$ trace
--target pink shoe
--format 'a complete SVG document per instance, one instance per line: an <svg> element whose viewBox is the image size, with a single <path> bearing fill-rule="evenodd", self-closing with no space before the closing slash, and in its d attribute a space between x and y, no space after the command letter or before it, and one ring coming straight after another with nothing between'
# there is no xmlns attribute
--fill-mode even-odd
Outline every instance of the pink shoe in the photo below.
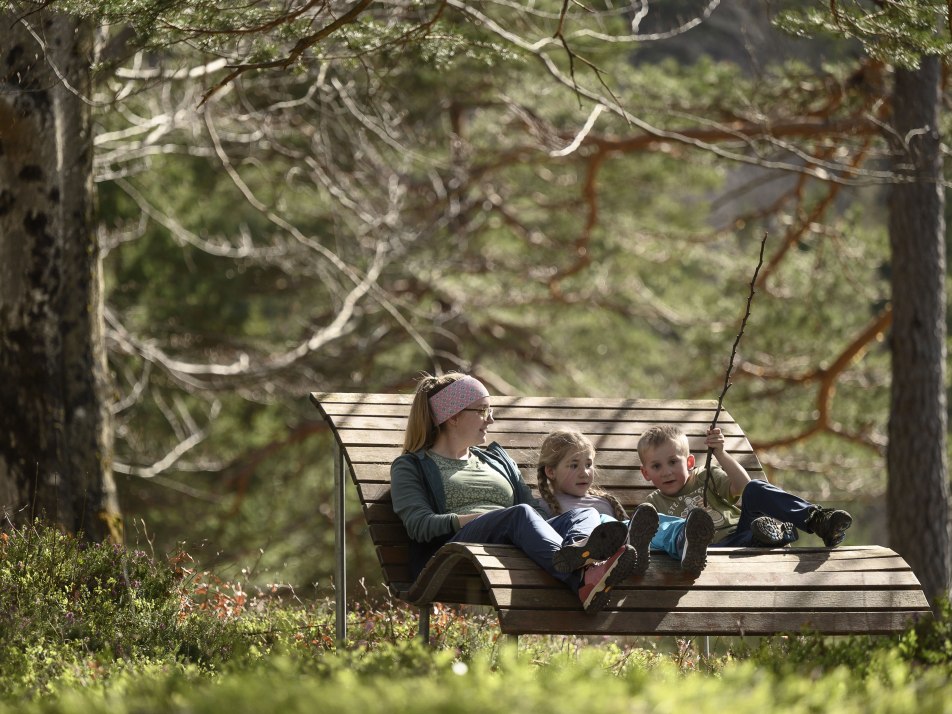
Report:
<svg viewBox="0 0 952 714"><path fill-rule="evenodd" d="M630 545L624 545L605 561L586 567L583 576L583 583L579 589L578 593L584 609L586 613L593 614L598 612L607 604L608 595L613 586L622 581L631 574L635 567L637 559L635 551Z"/></svg>

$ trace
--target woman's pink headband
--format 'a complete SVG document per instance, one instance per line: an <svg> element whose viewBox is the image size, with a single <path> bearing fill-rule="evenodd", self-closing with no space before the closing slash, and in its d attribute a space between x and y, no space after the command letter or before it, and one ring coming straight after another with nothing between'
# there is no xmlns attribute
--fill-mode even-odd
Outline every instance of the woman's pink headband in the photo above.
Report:
<svg viewBox="0 0 952 714"><path fill-rule="evenodd" d="M480 381L470 376L466 376L450 383L428 399L434 423L438 426L463 410L471 404L481 399L489 396L488 390Z"/></svg>

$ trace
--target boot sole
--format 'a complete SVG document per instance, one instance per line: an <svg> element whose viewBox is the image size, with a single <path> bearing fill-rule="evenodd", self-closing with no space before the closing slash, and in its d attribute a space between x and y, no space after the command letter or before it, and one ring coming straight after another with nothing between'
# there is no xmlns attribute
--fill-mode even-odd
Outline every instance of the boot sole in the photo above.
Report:
<svg viewBox="0 0 952 714"><path fill-rule="evenodd" d="M681 562L681 568L686 571L694 573L700 573L706 565L707 548L713 538L715 528L713 521L709 516L705 518L706 512L696 509L689 513L685 523L685 547Z"/></svg>
<svg viewBox="0 0 952 714"><path fill-rule="evenodd" d="M650 542L657 531L660 519L656 510L652 508L637 508L634 512L628 527L628 542L634 549L637 560L632 574L641 575L648 569L650 561Z"/></svg>
<svg viewBox="0 0 952 714"><path fill-rule="evenodd" d="M845 539L846 531L852 526L852 517L844 511L835 512L831 520L831 531L827 537L820 536L826 547L834 548L840 545Z"/></svg>
<svg viewBox="0 0 952 714"><path fill-rule="evenodd" d="M552 566L557 572L564 573L572 572L594 563L606 560L616 553L621 546L625 544L628 534L626 526L621 521L610 521L601 524L593 529L586 542L582 545L564 545L553 556Z"/></svg>
<svg viewBox="0 0 952 714"><path fill-rule="evenodd" d="M761 516L751 522L751 530L754 544L763 547L779 547L783 545L787 542L787 535L786 524L774 518L766 516Z"/></svg>

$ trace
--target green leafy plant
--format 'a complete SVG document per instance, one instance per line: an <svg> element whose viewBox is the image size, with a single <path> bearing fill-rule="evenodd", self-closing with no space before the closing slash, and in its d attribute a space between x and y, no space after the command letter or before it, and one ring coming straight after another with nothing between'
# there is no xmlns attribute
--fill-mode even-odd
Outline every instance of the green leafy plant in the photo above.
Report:
<svg viewBox="0 0 952 714"><path fill-rule="evenodd" d="M188 580L188 572L152 560L145 552L103 543L92 543L38 523L32 526L0 533L0 682L4 690L35 694L48 690L53 680L67 675L84 681L94 681L109 670L108 663L146 661L184 662L206 667L243 652L247 644L233 618L221 616L225 607L233 608L234 602L210 597L205 582ZM215 607L201 608L201 602L213 603Z"/></svg>

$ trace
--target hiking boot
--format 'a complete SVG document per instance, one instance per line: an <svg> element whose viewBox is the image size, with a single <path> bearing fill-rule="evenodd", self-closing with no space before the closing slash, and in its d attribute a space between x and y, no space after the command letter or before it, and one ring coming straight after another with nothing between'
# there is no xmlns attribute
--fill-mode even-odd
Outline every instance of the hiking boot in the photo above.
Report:
<svg viewBox="0 0 952 714"><path fill-rule="evenodd" d="M614 585L624 580L633 570L636 564L637 557L633 548L627 544L622 546L605 561L586 567L583 576L583 581L578 592L585 613L592 614L599 612L607 602L609 593Z"/></svg>
<svg viewBox="0 0 952 714"><path fill-rule="evenodd" d="M628 534L625 524L619 521L609 521L600 524L592 530L589 536L568 545L563 545L553 556L553 567L557 572L568 573L610 558L619 548L625 544Z"/></svg>
<svg viewBox="0 0 952 714"><path fill-rule="evenodd" d="M781 546L796 539L793 525L768 516L762 516L751 520L750 528L755 546L770 547L776 547Z"/></svg>
<svg viewBox="0 0 952 714"><path fill-rule="evenodd" d="M685 522L683 532L684 536L681 548L681 568L686 571L699 574L705 567L707 549L713 539L715 528L713 520L710 514L702 508L694 508L689 512Z"/></svg>
<svg viewBox="0 0 952 714"><path fill-rule="evenodd" d="M852 518L849 513L843 510L817 507L806 520L806 529L818 536L822 539L826 547L832 548L841 544L845 538L845 533L852 523Z"/></svg>
<svg viewBox="0 0 952 714"><path fill-rule="evenodd" d="M647 570L650 559L650 543L658 529L659 521L659 516L654 506L648 503L643 503L635 509L628 525L628 544L634 549L637 560L634 570L634 575L641 575Z"/></svg>

